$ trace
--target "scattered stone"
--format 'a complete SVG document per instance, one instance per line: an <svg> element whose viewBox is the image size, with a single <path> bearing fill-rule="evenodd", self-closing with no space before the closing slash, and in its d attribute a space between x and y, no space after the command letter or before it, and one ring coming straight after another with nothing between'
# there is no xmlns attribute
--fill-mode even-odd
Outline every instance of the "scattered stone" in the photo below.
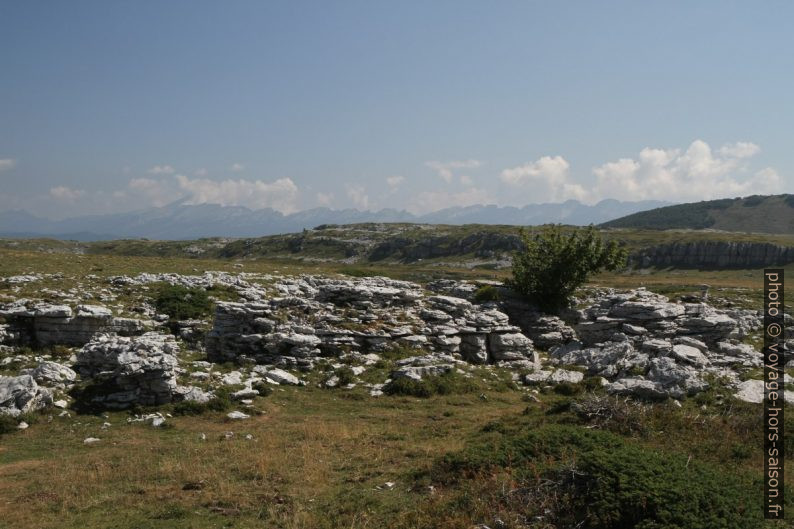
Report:
<svg viewBox="0 0 794 529"><path fill-rule="evenodd" d="M256 371L260 374L270 383L284 385L300 385L301 381L295 376L281 369L274 368L266 371Z"/></svg>
<svg viewBox="0 0 794 529"><path fill-rule="evenodd" d="M242 412L238 411L233 411L229 413L228 412L227 417L230 419L235 420L246 419L250 417L250 416Z"/></svg>

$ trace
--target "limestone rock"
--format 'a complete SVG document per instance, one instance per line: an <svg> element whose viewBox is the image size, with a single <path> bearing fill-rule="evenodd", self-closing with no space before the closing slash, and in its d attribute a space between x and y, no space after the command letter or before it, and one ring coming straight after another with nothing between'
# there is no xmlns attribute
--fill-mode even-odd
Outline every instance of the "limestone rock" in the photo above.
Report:
<svg viewBox="0 0 794 529"><path fill-rule="evenodd" d="M28 375L15 376L17 377L0 376L0 414L15 416L41 409L52 403L52 396L49 390L38 385L32 376Z"/></svg>
<svg viewBox="0 0 794 529"><path fill-rule="evenodd" d="M84 378L109 387L108 393L94 399L110 408L124 408L134 404L151 405L163 404L172 401L177 392L176 369L179 348L172 336L155 333L148 333L136 338L122 337L115 335L100 335L84 346L77 355L76 369Z"/></svg>
<svg viewBox="0 0 794 529"><path fill-rule="evenodd" d="M40 384L50 387L58 387L63 388L75 382L77 375L72 369L64 365L50 361L44 361L35 368L21 371L24 374L29 374Z"/></svg>

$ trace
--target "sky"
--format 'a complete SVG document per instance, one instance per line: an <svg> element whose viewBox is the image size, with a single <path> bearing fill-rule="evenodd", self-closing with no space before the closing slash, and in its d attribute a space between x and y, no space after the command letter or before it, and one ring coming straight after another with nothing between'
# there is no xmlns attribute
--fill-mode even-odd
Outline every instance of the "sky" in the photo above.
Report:
<svg viewBox="0 0 794 529"><path fill-rule="evenodd" d="M0 210L22 209L51 218L142 209L176 201L271 208L287 213L319 206L366 209L397 208L419 213L480 203L516 206L573 199L592 204L602 199L688 201L794 191L794 31L794 4L786 1L493 1L229 1L169 0L164 2L0 0Z"/></svg>

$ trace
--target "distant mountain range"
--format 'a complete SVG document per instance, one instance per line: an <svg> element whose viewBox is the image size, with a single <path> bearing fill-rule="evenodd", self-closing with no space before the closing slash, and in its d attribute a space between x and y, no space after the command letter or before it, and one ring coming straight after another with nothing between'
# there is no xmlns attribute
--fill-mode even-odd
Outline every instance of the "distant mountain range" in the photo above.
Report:
<svg viewBox="0 0 794 529"><path fill-rule="evenodd" d="M782 195L757 195L740 198L723 199L667 206L631 214L627 216L602 223L601 226L610 228L665 229L711 229L736 232L747 232L777 234L794 234L794 195L784 194Z"/></svg>
<svg viewBox="0 0 794 529"><path fill-rule="evenodd" d="M334 210L327 208L317 208L286 215L272 209L253 210L243 207L223 206L212 204L188 205L178 202L165 206L124 213L84 216L55 221L35 216L25 211L19 210L0 212L0 237L47 237L86 241L125 238L143 238L169 240L190 239L205 237L253 237L295 232L325 224L346 224L368 222L409 222L437 224L489 224L534 225L546 223L561 223L577 225L596 224L637 212L669 204L657 201L624 202L613 200L604 200L592 206L571 200L561 203L552 203L512 207L500 207L493 205L476 205L465 207L453 207L422 215L415 215L404 210L384 209L377 211L361 211L354 209Z"/></svg>

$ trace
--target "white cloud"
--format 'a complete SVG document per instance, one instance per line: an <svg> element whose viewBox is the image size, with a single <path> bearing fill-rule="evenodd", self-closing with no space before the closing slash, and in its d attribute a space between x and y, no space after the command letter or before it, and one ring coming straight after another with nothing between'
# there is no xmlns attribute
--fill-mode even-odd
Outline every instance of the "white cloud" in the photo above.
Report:
<svg viewBox="0 0 794 529"><path fill-rule="evenodd" d="M501 181L512 187L528 189L531 194L531 202L555 202L570 199L582 200L586 198L588 192L580 185L570 181L569 174L570 165L562 156L544 156L535 161L516 167L503 170L500 175Z"/></svg>
<svg viewBox="0 0 794 529"><path fill-rule="evenodd" d="M156 165L147 171L148 174L157 175L167 175L175 173L175 169L169 165Z"/></svg>
<svg viewBox="0 0 794 529"><path fill-rule="evenodd" d="M316 195L316 201L318 205L328 207L333 203L334 197L333 193L327 193L318 192Z"/></svg>
<svg viewBox="0 0 794 529"><path fill-rule="evenodd" d="M128 182L127 189L114 192L114 198L121 199L127 199L135 203L139 202L143 199L147 206L161 207L179 198L180 194L176 188L172 179L166 180L147 178L133 178Z"/></svg>
<svg viewBox="0 0 794 529"><path fill-rule="evenodd" d="M472 205L494 203L492 196L485 190L472 187L464 190L455 192L441 191L427 191L419 193L412 197L407 208L411 212L417 214L423 214L454 206L468 206Z"/></svg>
<svg viewBox="0 0 794 529"><path fill-rule="evenodd" d="M366 210L369 209L369 197L365 190L362 186L355 186L347 185L347 196L352 202L355 207L362 210Z"/></svg>
<svg viewBox="0 0 794 529"><path fill-rule="evenodd" d="M198 168L194 173L195 176L199 176L204 177L202 176L207 176L208 172L209 171L205 168Z"/></svg>
<svg viewBox="0 0 794 529"><path fill-rule="evenodd" d="M234 172L240 172L244 170L245 168L244 164L238 163L234 163L230 166L230 170Z"/></svg>
<svg viewBox="0 0 794 529"><path fill-rule="evenodd" d="M482 165L480 161L473 159L462 161L451 161L447 162L433 161L426 161L424 165L436 171L441 179L447 183L451 183L453 179L453 171L457 169L476 168Z"/></svg>
<svg viewBox="0 0 794 529"><path fill-rule="evenodd" d="M726 144L719 149L719 153L724 156L730 157L743 158L751 157L760 152L760 148L758 145L751 142L738 142L731 144Z"/></svg>
<svg viewBox="0 0 794 529"><path fill-rule="evenodd" d="M86 194L84 190L80 190L72 189L66 186L57 186L49 189L49 195L53 198L59 201L69 202L73 202L82 197Z"/></svg>
<svg viewBox="0 0 794 529"><path fill-rule="evenodd" d="M8 158L4 158L6 159L0 159L0 172L12 169L16 166L16 160Z"/></svg>
<svg viewBox="0 0 794 529"><path fill-rule="evenodd" d="M221 181L217 181L204 178L191 179L184 175L175 175L180 190L187 194L187 204L196 204L209 203L230 206L243 206L254 209L260 209L269 207L285 213L295 212L298 195L298 188L290 178L281 178L272 182L266 182L261 180L229 179Z"/></svg>
<svg viewBox="0 0 794 529"><path fill-rule="evenodd" d="M626 158L606 163L592 170L597 179L592 195L593 199L609 197L624 200L660 199L678 201L692 201L752 194L768 194L781 192L783 185L781 177L770 167L754 173L749 173L743 161L759 152L759 146L744 142L724 145L714 153L709 145L701 140L696 140L685 150L644 148L636 159Z"/></svg>
<svg viewBox="0 0 794 529"><path fill-rule="evenodd" d="M387 184L391 190L394 190L400 186L406 179L402 176L391 176L386 178Z"/></svg>

